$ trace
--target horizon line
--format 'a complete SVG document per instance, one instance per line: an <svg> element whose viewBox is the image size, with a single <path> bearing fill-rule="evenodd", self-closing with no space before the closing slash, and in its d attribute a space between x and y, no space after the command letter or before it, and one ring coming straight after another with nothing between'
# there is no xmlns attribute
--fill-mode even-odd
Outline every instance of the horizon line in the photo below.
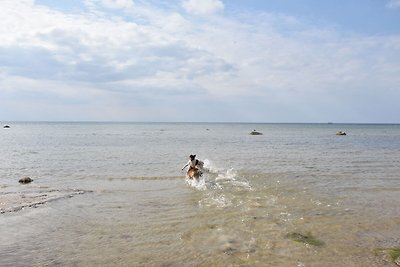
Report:
<svg viewBox="0 0 400 267"><path fill-rule="evenodd" d="M216 122L210 121L113 121L103 120L105 121L97 120L4 120L0 120L1 123L154 123L154 124L158 123L185 124L185 123L190 124L206 124L204 123L211 124L348 124L371 125L399 125L400 122L329 122L269 122L259 122L237 121L214 121Z"/></svg>

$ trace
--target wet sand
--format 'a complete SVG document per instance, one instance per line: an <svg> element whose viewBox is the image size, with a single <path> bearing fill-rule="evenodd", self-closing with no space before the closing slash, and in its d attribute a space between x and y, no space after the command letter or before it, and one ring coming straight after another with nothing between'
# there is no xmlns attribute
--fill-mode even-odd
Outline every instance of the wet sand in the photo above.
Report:
<svg viewBox="0 0 400 267"><path fill-rule="evenodd" d="M15 192L9 192L0 194L0 213L4 213L17 212L29 208L36 208L49 202L73 197L76 195L84 194L90 192L90 191L76 189L70 190L60 190L47 188L41 188L34 190L23 190Z"/></svg>

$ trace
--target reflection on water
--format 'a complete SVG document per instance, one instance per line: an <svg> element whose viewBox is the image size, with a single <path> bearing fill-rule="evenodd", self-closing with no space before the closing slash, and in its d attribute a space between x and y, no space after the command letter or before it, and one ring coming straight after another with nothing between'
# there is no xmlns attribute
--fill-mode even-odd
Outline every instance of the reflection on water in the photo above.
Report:
<svg viewBox="0 0 400 267"><path fill-rule="evenodd" d="M2 217L2 229L7 226L9 231L2 231L2 266L29 265L33 263L37 266L46 265L74 266L123 265L131 266L152 265L156 266L173 265L222 265L319 266L381 266L382 261L370 252L377 246L385 247L396 246L400 218L371 218L366 210L357 210L346 207L340 199L331 199L312 194L306 189L299 189L281 181L284 177L273 174L265 175L227 171L219 174L211 173L203 175L204 183L201 187L186 184L183 177L160 179L110 179L101 185L109 189L78 196L64 201L53 203L43 208L17 215ZM284 236L293 231L312 234L327 244L322 247L315 247L291 241Z"/></svg>
<svg viewBox="0 0 400 267"><path fill-rule="evenodd" d="M35 208L0 214L0 266L274 266L392 266L388 259L377 255L376 248L400 247L399 235L400 213L398 202L400 195L399 161L400 131L397 127L385 129L390 133L382 136L375 143L376 129L355 128L345 137L324 137L328 127L292 126L263 126L251 127L266 133L258 137L240 136L238 131L246 133L244 126L206 125L209 130L199 134L195 131L189 134L194 143L208 141L202 148L203 157L207 171L199 181L187 180L180 168L185 162L190 146L181 141L179 131L183 131L185 125L163 125L162 135L169 138L154 137L158 125L140 125L140 131L128 124L116 125L111 131L98 124L90 126L90 136L96 131L95 140L87 141L84 127L72 130L56 124L48 126L56 134L47 142L59 145L48 148L36 147L38 143L25 140L26 136L13 137L25 144L11 142L14 156L5 156L0 169L1 193L3 197L9 194L30 197L44 188L58 192L70 192L79 189L88 193L55 200ZM13 183L14 177L23 174L36 164L34 184L24 187ZM324 244L317 246L296 242L287 237L291 233L314 236ZM136 131L147 133L145 137L136 135ZM359 131L358 138L352 138L351 133ZM70 139L71 131L79 137ZM120 137L127 137L130 141L121 141ZM48 141L38 137L41 144ZM293 136L294 129L301 137ZM150 153L143 148L150 145ZM78 161L78 150L83 153ZM19 158L22 154L26 165ZM63 162L63 150L67 156ZM42 132L34 127L33 131Z"/></svg>

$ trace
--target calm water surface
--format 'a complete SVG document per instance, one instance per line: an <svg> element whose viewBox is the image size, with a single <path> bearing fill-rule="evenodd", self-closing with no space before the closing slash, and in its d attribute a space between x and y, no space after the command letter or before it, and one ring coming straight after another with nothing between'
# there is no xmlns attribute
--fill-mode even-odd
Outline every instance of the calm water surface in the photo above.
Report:
<svg viewBox="0 0 400 267"><path fill-rule="evenodd" d="M92 192L47 203L37 208L26 208L22 211L0 214L0 266L282 266L394 266L375 254L377 248L400 247L400 125L293 124L213 124L165 123L8 123L12 128L0 130L0 194L39 192L45 188L53 190L80 189ZM190 154L197 154L209 170L198 183L188 182L181 169L187 161ZM293 232L311 234L324 242L324 246L318 247L292 241L285 236ZM21 176L31 176L35 182L24 186L16 183ZM265 133L259 136L248 135L253 129ZM338 130L346 131L348 136L335 136Z"/></svg>

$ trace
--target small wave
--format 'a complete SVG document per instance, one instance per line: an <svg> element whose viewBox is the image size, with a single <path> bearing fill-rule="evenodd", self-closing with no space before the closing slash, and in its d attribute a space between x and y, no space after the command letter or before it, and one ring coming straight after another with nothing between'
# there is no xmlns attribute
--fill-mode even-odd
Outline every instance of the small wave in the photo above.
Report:
<svg viewBox="0 0 400 267"><path fill-rule="evenodd" d="M135 181L140 180L146 181L146 180L150 181L157 180L171 180L182 179L182 176L155 176L153 177L109 177L108 179L109 181L118 180L122 181L127 180L131 180Z"/></svg>
<svg viewBox="0 0 400 267"><path fill-rule="evenodd" d="M225 171L226 172L219 173L215 180L217 181L222 180L232 181L236 181L237 173L238 172L233 169L232 168Z"/></svg>
<svg viewBox="0 0 400 267"><path fill-rule="evenodd" d="M228 198L223 194L219 194L221 195L211 196L200 200L199 203L200 206L209 207L214 206L218 208L224 208L228 207L232 205L232 200Z"/></svg>
<svg viewBox="0 0 400 267"><path fill-rule="evenodd" d="M11 192L7 192L0 195L0 214L7 213L17 212L22 210L25 208L36 208L47 203L52 202L58 200L69 198L79 195L87 193L91 193L94 191L76 189L68 190L48 189L50 190L29 191Z"/></svg>
<svg viewBox="0 0 400 267"><path fill-rule="evenodd" d="M230 185L236 188L244 189L252 189L248 181L240 177L240 176L236 170L232 169L229 169L224 172L220 173L219 173L215 180L217 183L221 184Z"/></svg>

